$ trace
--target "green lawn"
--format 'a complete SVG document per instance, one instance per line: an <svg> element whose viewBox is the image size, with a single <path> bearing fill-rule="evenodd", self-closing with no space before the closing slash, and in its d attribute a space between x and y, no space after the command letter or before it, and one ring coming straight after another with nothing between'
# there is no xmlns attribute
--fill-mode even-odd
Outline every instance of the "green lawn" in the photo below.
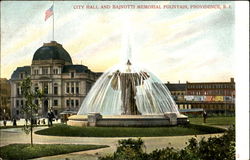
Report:
<svg viewBox="0 0 250 160"><path fill-rule="evenodd" d="M206 119L206 123L204 124L209 125L222 126L226 126L235 125L235 117L209 117ZM200 125L205 123L203 123L203 119L202 117L198 117L196 118L189 118L191 124L198 124Z"/></svg>
<svg viewBox="0 0 250 160"><path fill-rule="evenodd" d="M145 128L127 127L79 127L63 125L55 125L54 127L48 128L34 132L37 134L45 135L60 136L82 137L144 137L165 136L174 136L193 135L211 133L220 133L226 131L224 130L207 126L196 125L190 124L191 125L184 126L162 127L149 127Z"/></svg>
<svg viewBox="0 0 250 160"><path fill-rule="evenodd" d="M15 128L22 128L25 126L21 125L17 125L19 126L0 126L0 129L4 129ZM40 127L49 126L47 125L39 125L35 126L36 125L32 126L35 128L36 127ZM29 124L28 126L30 126Z"/></svg>
<svg viewBox="0 0 250 160"><path fill-rule="evenodd" d="M18 160L27 159L36 158L40 157L56 155L74 152L81 151L96 149L101 148L107 147L109 146L101 145L84 145L64 144L34 144L33 148L32 146L31 148L30 144L11 144L6 146L0 147L0 157L4 159L20 159Z"/></svg>

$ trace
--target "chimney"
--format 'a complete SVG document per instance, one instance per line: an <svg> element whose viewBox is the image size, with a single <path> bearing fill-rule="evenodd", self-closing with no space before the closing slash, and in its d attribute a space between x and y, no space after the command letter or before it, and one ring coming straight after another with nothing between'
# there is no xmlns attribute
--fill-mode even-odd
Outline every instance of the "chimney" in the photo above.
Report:
<svg viewBox="0 0 250 160"><path fill-rule="evenodd" d="M234 83L234 78L230 78L230 82L233 83Z"/></svg>

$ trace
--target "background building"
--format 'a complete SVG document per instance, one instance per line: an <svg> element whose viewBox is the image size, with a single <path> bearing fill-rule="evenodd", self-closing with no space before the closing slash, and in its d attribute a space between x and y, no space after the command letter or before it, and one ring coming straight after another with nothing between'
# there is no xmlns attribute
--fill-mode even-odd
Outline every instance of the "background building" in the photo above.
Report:
<svg viewBox="0 0 250 160"><path fill-rule="evenodd" d="M235 83L233 78L231 78L229 82L209 82L191 83L193 82L179 83L174 84L168 83L166 84L170 91L180 110L195 109L201 108L204 109L209 112L218 113L234 113L235 109Z"/></svg>
<svg viewBox="0 0 250 160"><path fill-rule="evenodd" d="M21 108L25 105L25 101L21 93L21 81L25 79L25 78L30 76L34 90L38 89L43 90L45 94L45 98L41 101L37 100L33 103L39 104L40 108L37 114L40 116L46 117L49 109L53 110L56 116L59 116L60 113L66 110L74 111L78 111L79 108L84 98L90 89L93 84L100 75L100 73L96 73L91 71L87 66L81 65L74 65L68 52L60 44L55 41L51 41L50 43L46 43L35 52L33 58L31 66L18 67L13 73L11 77L11 99L12 117L18 118L22 118L25 116L21 114Z"/></svg>
<svg viewBox="0 0 250 160"><path fill-rule="evenodd" d="M10 117L10 107L11 105L10 106L11 101L10 103L11 89L10 82L5 78L0 78L0 120L7 119L11 118Z"/></svg>

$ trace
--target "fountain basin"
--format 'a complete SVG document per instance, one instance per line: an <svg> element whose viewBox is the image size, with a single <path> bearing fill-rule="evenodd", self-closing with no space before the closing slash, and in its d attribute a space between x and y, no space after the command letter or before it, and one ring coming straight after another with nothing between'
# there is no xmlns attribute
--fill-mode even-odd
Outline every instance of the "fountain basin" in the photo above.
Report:
<svg viewBox="0 0 250 160"><path fill-rule="evenodd" d="M83 126L104 127L147 127L168 126L172 126L181 124L185 124L189 123L188 118L187 116L181 114L171 113L169 113L171 112L159 115L116 115L114 116L110 115L110 116L106 115L102 115L99 113L90 113L87 115L76 115L70 116L68 121L67 124L73 126L78 126L85 127Z"/></svg>

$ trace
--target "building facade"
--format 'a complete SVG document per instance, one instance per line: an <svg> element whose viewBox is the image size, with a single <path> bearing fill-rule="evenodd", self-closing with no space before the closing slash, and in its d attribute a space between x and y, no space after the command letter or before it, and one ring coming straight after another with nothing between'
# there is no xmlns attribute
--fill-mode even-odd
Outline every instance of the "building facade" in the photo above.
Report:
<svg viewBox="0 0 250 160"><path fill-rule="evenodd" d="M13 73L11 77L11 99L12 117L19 118L24 118L21 112L21 108L25 105L25 101L21 93L21 83L26 77L30 77L34 90L40 89L44 91L45 97L40 101L36 99L34 103L38 104L39 106L38 116L46 117L49 110L53 110L54 113L57 117L62 112L66 110L74 111L78 111L84 98L90 89L93 84L100 75L100 73L96 73L91 71L87 66L81 65L74 65L71 58L69 54L63 47L63 46L55 41L51 41L50 43L44 43L34 54L31 66L18 67Z"/></svg>
<svg viewBox="0 0 250 160"><path fill-rule="evenodd" d="M10 110L11 110L10 108L11 104L10 106L11 100L10 102L11 93L11 89L10 82L5 78L0 78L0 120L6 119L10 119Z"/></svg>
<svg viewBox="0 0 250 160"><path fill-rule="evenodd" d="M233 78L231 78L229 82L202 82L198 83L188 82L180 84L181 83L174 84L168 83L166 84L170 91L180 110L192 109L196 109L201 108L209 112L222 113L229 112L233 113L235 110L235 83Z"/></svg>

